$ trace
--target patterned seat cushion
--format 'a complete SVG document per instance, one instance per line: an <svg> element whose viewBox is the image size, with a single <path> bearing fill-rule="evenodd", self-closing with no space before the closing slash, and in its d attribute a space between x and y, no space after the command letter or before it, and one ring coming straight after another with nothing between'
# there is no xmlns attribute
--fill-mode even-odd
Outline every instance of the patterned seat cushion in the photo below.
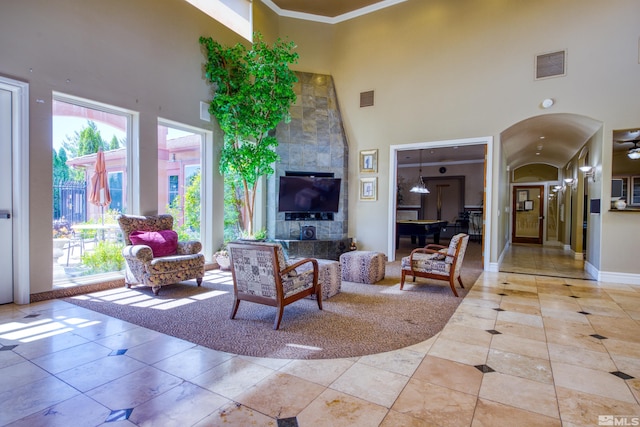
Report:
<svg viewBox="0 0 640 427"><path fill-rule="evenodd" d="M410 265L410 256L403 257L401 261L401 268L404 270L411 270L420 272L436 274L445 276L449 276L456 252L459 241L467 235L460 233L451 238L449 246L438 251L438 253L423 253L417 252L413 254L413 265ZM458 255L461 259L464 255L464 251L467 245L463 245L461 251ZM456 267L460 269L460 263Z"/></svg>
<svg viewBox="0 0 640 427"><path fill-rule="evenodd" d="M440 254L429 254L415 253L413 257L413 266L410 265L410 256L402 257L401 264L402 269L409 270L413 270L421 272L437 274L445 276L448 276L451 269L452 263L446 262Z"/></svg>
<svg viewBox="0 0 640 427"><path fill-rule="evenodd" d="M386 257L383 253L372 251L353 251L344 253L340 257L340 261L342 272L342 280L360 283L375 283L383 279L385 275L386 261Z"/></svg>
<svg viewBox="0 0 640 427"><path fill-rule="evenodd" d="M235 273L235 278L238 291L244 293L272 298L276 298L275 278L273 274L275 267L271 256L266 256L264 251L239 248L231 248L233 266ZM281 275L284 297L290 296L313 286L313 269L307 271L294 271L290 274ZM282 250L278 250L277 255L280 268L283 269L287 267ZM279 249L280 245L271 243L255 242L256 245L277 247ZM241 242L245 244L253 244L250 242Z"/></svg>

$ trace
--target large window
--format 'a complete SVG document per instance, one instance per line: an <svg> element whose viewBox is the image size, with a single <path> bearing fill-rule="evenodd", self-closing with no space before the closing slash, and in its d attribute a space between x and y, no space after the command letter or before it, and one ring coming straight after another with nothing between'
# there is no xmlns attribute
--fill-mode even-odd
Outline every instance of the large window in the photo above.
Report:
<svg viewBox="0 0 640 427"><path fill-rule="evenodd" d="M114 107L54 92L52 107L52 130L53 198L52 213L54 249L53 270L54 281L72 281L74 277L117 272L124 270L124 260L121 254L123 243L119 236L116 215L127 212L127 178L128 174L127 155L131 139L132 113Z"/></svg>
<svg viewBox="0 0 640 427"><path fill-rule="evenodd" d="M185 127L175 124L159 124L158 132L158 213L171 213L174 218L174 228L179 233L181 240L201 238L201 220L202 204L201 189L202 185L201 174L201 153L204 136Z"/></svg>

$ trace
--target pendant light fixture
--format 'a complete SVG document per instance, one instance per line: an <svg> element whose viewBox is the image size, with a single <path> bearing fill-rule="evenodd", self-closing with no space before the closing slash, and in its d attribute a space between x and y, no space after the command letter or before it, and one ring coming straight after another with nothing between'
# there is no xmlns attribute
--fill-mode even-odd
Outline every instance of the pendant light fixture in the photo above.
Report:
<svg viewBox="0 0 640 427"><path fill-rule="evenodd" d="M431 192L426 188L426 187L422 179L422 149L419 151L420 165L418 177L418 182L415 186L410 189L410 192L415 193L427 194Z"/></svg>

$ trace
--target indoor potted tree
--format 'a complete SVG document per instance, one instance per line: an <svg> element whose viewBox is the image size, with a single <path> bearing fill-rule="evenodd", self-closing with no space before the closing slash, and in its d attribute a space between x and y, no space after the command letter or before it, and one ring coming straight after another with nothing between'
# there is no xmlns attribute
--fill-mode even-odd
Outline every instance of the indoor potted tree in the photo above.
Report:
<svg viewBox="0 0 640 427"><path fill-rule="evenodd" d="M298 54L293 52L294 42L285 42L279 39L271 46L264 42L260 33L255 33L253 43L250 49L239 43L231 47L224 47L211 38L200 37L200 44L206 49L205 78L213 87L213 98L210 102L209 111L217 120L224 134L224 139L219 166L221 174L241 182L243 191L244 227L243 236L252 236L256 189L260 177L273 174L273 163L279 159L275 149L278 143L274 135L276 126L282 121L289 122L289 107L297 100L293 87L297 80L295 73L289 68L290 64L297 62Z"/></svg>

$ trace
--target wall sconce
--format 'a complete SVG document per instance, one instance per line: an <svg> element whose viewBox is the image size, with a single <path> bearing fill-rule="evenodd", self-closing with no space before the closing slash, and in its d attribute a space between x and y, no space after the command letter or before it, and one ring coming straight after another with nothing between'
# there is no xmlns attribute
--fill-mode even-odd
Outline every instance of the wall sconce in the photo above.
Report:
<svg viewBox="0 0 640 427"><path fill-rule="evenodd" d="M581 166L579 169L583 172L585 177L587 178L591 177L592 181L595 182L595 168L590 166L584 165L586 166Z"/></svg>
<svg viewBox="0 0 640 427"><path fill-rule="evenodd" d="M564 178L564 183L565 181L566 185L573 187L573 186L576 182L577 181L573 178Z"/></svg>

